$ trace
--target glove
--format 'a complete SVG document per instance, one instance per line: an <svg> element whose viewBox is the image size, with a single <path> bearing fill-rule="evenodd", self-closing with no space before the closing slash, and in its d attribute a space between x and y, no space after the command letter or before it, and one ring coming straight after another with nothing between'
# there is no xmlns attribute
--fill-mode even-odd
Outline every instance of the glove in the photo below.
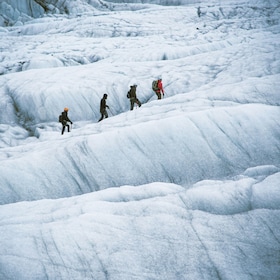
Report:
<svg viewBox="0 0 280 280"><path fill-rule="evenodd" d="M111 109L109 108L111 107L107 106L108 109Z"/></svg>
<svg viewBox="0 0 280 280"><path fill-rule="evenodd" d="M74 122L71 122L71 126L73 123Z"/></svg>

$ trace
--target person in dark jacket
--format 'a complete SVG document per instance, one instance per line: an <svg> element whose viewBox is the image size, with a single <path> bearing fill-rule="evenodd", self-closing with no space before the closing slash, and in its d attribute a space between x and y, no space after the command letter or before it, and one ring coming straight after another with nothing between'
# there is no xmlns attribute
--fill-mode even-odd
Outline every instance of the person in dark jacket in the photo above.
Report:
<svg viewBox="0 0 280 280"><path fill-rule="evenodd" d="M109 107L106 103L107 96L106 92L103 96L103 97L100 102L100 110L101 116L98 122L101 122L99 121L103 120L104 116L106 118L108 118L108 114L106 108L110 109L109 108Z"/></svg>
<svg viewBox="0 0 280 280"><path fill-rule="evenodd" d="M130 86L130 90L128 92L127 96L130 100L130 110L133 110L135 102L139 107L141 107L141 103L138 99L136 95L136 91L137 85L132 85L134 86Z"/></svg>
<svg viewBox="0 0 280 280"><path fill-rule="evenodd" d="M73 124L71 120L68 117L68 110L69 110L68 108L64 108L64 111L62 113L62 122L61 120L62 126L62 130L61 134L63 135L65 130L66 125L69 133L70 131L70 127L68 123L69 121L71 124L72 125Z"/></svg>

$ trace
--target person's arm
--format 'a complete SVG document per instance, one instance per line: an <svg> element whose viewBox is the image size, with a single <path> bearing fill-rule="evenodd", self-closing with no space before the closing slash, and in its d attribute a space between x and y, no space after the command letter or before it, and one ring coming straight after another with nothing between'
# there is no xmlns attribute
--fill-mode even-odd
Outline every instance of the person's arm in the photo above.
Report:
<svg viewBox="0 0 280 280"><path fill-rule="evenodd" d="M68 115L66 119L66 120L72 124L72 122L69 118Z"/></svg>

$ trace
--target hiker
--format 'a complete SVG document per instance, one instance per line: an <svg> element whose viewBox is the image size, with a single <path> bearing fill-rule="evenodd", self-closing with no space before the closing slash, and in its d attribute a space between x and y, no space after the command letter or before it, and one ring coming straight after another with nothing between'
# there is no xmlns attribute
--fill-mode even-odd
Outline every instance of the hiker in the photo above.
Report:
<svg viewBox="0 0 280 280"><path fill-rule="evenodd" d="M98 122L101 122L99 121L103 120L104 116L106 118L108 118L108 114L106 108L110 109L109 108L108 104L107 106L106 104L106 100L108 95L105 93L103 96L103 97L100 102L100 110L101 116Z"/></svg>
<svg viewBox="0 0 280 280"><path fill-rule="evenodd" d="M72 124L73 124L71 120L68 117L68 110L69 110L68 108L64 108L64 110L61 114L62 131L61 133L63 136L65 129L66 125L67 127L68 132L70 132L70 125L67 123L70 122L72 126Z"/></svg>
<svg viewBox="0 0 280 280"><path fill-rule="evenodd" d="M153 91L155 92L159 100L160 98L161 100L161 92L164 97L164 91L162 83L162 79L160 78L157 80L153 81L152 86Z"/></svg>
<svg viewBox="0 0 280 280"><path fill-rule="evenodd" d="M130 86L130 90L128 91L127 96L130 100L130 110L133 110L135 102L140 108L142 104L141 103L138 99L136 95L136 89L137 85L132 85L134 86Z"/></svg>

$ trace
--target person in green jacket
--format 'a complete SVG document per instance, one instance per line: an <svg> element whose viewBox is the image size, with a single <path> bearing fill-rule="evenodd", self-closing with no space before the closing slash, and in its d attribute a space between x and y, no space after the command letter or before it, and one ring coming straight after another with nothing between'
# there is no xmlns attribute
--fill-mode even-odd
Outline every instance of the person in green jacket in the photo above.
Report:
<svg viewBox="0 0 280 280"><path fill-rule="evenodd" d="M135 102L140 108L142 104L141 103L137 97L136 92L137 85L132 85L131 87L130 85L130 90L128 91L127 96L130 100L130 110L133 110Z"/></svg>

